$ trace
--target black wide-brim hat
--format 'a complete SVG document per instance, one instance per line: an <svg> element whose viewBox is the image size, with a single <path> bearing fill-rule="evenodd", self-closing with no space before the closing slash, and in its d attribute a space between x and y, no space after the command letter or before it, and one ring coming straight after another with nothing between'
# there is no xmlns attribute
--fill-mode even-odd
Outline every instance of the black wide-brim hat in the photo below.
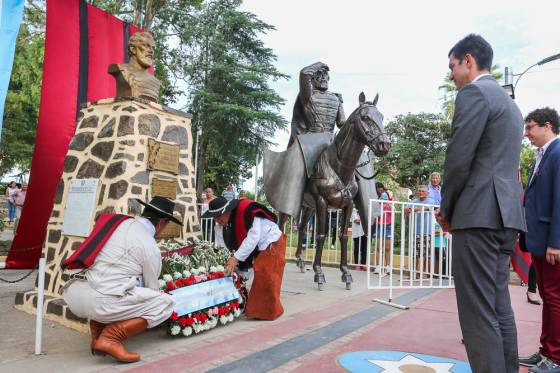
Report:
<svg viewBox="0 0 560 373"><path fill-rule="evenodd" d="M147 203L139 199L135 200L147 208L158 214L163 219L167 219L176 223L181 226L184 224L173 215L175 203L169 199L164 197L158 196L154 196L151 201Z"/></svg>
<svg viewBox="0 0 560 373"><path fill-rule="evenodd" d="M208 209L200 218L211 218L219 216L231 211L237 206L239 200L235 199L229 201L225 198L220 196L221 197L217 197L209 202Z"/></svg>

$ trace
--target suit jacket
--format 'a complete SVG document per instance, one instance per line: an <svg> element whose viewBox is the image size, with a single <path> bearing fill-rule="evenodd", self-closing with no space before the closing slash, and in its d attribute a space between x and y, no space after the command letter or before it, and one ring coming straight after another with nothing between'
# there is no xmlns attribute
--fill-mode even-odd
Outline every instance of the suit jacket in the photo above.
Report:
<svg viewBox="0 0 560 373"><path fill-rule="evenodd" d="M548 247L560 248L560 140L556 138L548 147L544 155L534 176L526 188L524 199L525 215L527 222L527 232L525 236L525 242L528 250L533 254L537 256L544 256Z"/></svg>
<svg viewBox="0 0 560 373"><path fill-rule="evenodd" d="M442 192L441 213L444 219L451 223L452 229L484 228L495 229L511 228L526 231L521 195L522 187L518 179L518 172L524 120L516 104L491 76L484 76L475 82L462 87L457 95L450 139L447 146L444 171L444 186Z"/></svg>

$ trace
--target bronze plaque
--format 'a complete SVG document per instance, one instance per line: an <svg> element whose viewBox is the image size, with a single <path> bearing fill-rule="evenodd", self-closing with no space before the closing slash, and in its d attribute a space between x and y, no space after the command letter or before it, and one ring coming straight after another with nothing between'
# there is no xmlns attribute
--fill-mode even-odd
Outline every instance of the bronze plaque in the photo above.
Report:
<svg viewBox="0 0 560 373"><path fill-rule="evenodd" d="M169 223L163 231L158 235L157 234L157 238L162 238L167 239L171 238L180 237L181 235L181 229L182 227L178 224L172 221L169 222Z"/></svg>
<svg viewBox="0 0 560 373"><path fill-rule="evenodd" d="M173 181L165 180L154 177L152 180L151 189L151 196L159 196L166 197L170 199L175 200L177 191L177 182Z"/></svg>
<svg viewBox="0 0 560 373"><path fill-rule="evenodd" d="M163 143L150 138L148 141L148 151L147 170L156 170L169 172L177 175L179 172L179 157L180 147L179 145Z"/></svg>

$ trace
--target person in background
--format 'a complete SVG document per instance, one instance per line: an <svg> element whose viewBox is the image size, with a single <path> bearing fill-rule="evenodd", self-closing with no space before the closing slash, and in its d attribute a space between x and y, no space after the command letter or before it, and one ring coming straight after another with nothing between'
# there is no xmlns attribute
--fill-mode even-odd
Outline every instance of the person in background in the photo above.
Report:
<svg viewBox="0 0 560 373"><path fill-rule="evenodd" d="M356 265L356 269L366 270L365 266L366 262L367 242L365 234L361 224L360 217L356 208L353 208L351 220L352 226L352 235L354 246L353 250L354 258L354 262L357 266Z"/></svg>
<svg viewBox="0 0 560 373"><path fill-rule="evenodd" d="M11 181L8 185L5 192L5 196L7 197L8 212L8 219L11 223L15 220L16 216L16 210L15 206L12 201L12 195L19 190L17 186L15 181Z"/></svg>
<svg viewBox="0 0 560 373"><path fill-rule="evenodd" d="M25 182L22 186L21 190L18 189L10 198L16 209L16 214L14 228L14 232L16 232L19 221L25 200L28 186Z"/></svg>
<svg viewBox="0 0 560 373"><path fill-rule="evenodd" d="M383 214L377 218L373 227L372 228L373 236L378 238L379 242L378 245L380 253L383 242L380 240L384 239L384 261L383 266L385 269L389 266L391 247L390 240L391 242L391 226L392 220L391 205L388 203L382 203ZM386 201L390 201L393 199L391 193L385 188L384 184L380 182L376 182L376 191L379 199ZM376 258L375 274L376 273L384 274L386 272L381 265L381 258L380 256Z"/></svg>
<svg viewBox="0 0 560 373"><path fill-rule="evenodd" d="M204 189L200 207L200 212L202 216L208 210L208 206L210 202L216 198L213 189L208 186ZM203 240L208 241L213 241L214 236L213 221L210 219L202 219L202 228Z"/></svg>
<svg viewBox="0 0 560 373"><path fill-rule="evenodd" d="M557 137L560 131L558 114L556 110L547 107L535 110L527 115L525 119L525 135L533 146L537 147L536 161L531 170L531 175L524 194L524 207L527 226L527 232L525 236L525 246L532 255L532 262L535 268L538 288L543 301L542 312L542 330L540 338L540 349L531 356L519 359L519 364L528 366L535 365L528 371L534 373L560 373L560 213L560 141Z"/></svg>
<svg viewBox="0 0 560 373"><path fill-rule="evenodd" d="M440 174L437 172L432 172L430 179L430 182L427 187L428 187L429 196L434 202L434 204L439 205L441 204L441 187L440 183L441 179Z"/></svg>
<svg viewBox="0 0 560 373"><path fill-rule="evenodd" d="M418 275L419 272L428 272L428 263L431 250L431 236L432 210L428 207L418 206L421 205L434 205L434 200L429 197L428 187L421 185L417 191L417 197L410 202L416 205L405 208L405 216L408 216L413 210L415 213L414 217L415 225L415 230L414 234L416 238L415 245L415 255L416 259L415 264L415 271ZM424 258L424 262L421 262L420 258Z"/></svg>
<svg viewBox="0 0 560 373"><path fill-rule="evenodd" d="M232 184L230 183L228 183L225 190L222 193L222 197L223 197L228 201L230 201L234 199L235 197L235 193L233 190Z"/></svg>

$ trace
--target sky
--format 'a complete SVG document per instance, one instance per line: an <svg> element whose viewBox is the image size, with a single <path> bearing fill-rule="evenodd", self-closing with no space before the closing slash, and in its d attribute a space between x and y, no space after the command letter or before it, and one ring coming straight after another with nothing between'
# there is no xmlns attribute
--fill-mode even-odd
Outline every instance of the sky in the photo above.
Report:
<svg viewBox="0 0 560 373"><path fill-rule="evenodd" d="M512 68L514 74L549 56L560 53L560 1L531 1L473 0L466 2L423 1L309 0L245 0L241 9L251 12L263 21L274 26L276 30L262 36L266 46L272 49L277 56L276 65L279 71L292 76L289 80L273 82L272 87L287 101L281 112L290 123L293 104L298 92L298 78L301 68L319 60L330 66L330 91L342 94L345 113L349 114L357 107L359 94L362 90L370 100L379 92L378 108L385 115L385 124L399 114L440 111L442 93L438 89L448 71L448 50L459 40L470 33L480 33L494 48L494 63L503 71L506 66ZM521 77L516 89L516 102L524 115L539 107L549 106L560 110L560 59L544 65L535 67ZM272 140L277 143L271 150L281 151L285 149L289 136L289 131L279 131ZM244 189L254 191L254 178L244 183ZM258 175L262 175L262 164Z"/></svg>

